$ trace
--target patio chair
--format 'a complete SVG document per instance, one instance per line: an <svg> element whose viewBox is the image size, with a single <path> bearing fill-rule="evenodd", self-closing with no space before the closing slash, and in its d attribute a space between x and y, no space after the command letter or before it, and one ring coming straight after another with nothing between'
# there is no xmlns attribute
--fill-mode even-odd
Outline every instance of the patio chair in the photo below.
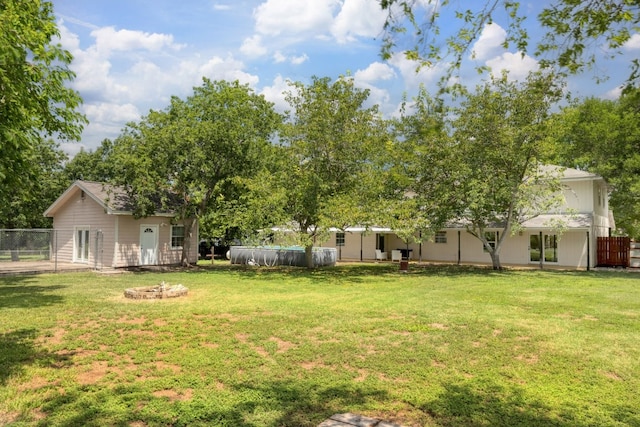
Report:
<svg viewBox="0 0 640 427"><path fill-rule="evenodd" d="M383 260L387 260L387 253L382 251L378 249L375 250L376 254L376 261Z"/></svg>
<svg viewBox="0 0 640 427"><path fill-rule="evenodd" d="M392 262L398 261L399 263L402 259L402 252L399 250L392 250L391 253L392 258Z"/></svg>

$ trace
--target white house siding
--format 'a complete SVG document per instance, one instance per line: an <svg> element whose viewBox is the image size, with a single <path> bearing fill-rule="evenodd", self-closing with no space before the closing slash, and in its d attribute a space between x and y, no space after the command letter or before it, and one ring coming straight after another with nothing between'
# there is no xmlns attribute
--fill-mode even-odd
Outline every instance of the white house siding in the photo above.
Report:
<svg viewBox="0 0 640 427"><path fill-rule="evenodd" d="M594 188L593 181L581 180L579 181L573 181L563 182L564 188L563 192L566 204L565 207L581 213L589 213L593 212L594 202Z"/></svg>
<svg viewBox="0 0 640 427"><path fill-rule="evenodd" d="M140 265L140 237L141 227L149 225L157 226L158 232L157 265L179 264L181 260L182 248L171 248L171 229L170 218L164 217L151 217L136 219L130 216L120 215L118 219L118 237L119 241L118 248L115 254L115 260L114 267L136 266ZM191 248L189 252L189 259L193 264L197 259L198 234L197 224L192 231L191 244Z"/></svg>
<svg viewBox="0 0 640 427"><path fill-rule="evenodd" d="M101 206L89 197L82 198L79 191L56 213L54 220L54 227L56 234L57 257L59 262L74 262L74 237L76 228L86 228L90 229L89 248L89 256L87 263L92 266L101 267L110 265L112 261L110 255L113 251L114 242L112 230L114 222L113 218L108 217ZM96 236L99 231L103 232L98 247L99 253L96 254Z"/></svg>

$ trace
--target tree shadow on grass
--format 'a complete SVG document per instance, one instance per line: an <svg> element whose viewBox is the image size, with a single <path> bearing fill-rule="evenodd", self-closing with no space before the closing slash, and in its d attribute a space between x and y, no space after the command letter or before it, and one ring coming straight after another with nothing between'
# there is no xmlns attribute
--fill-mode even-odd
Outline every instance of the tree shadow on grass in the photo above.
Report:
<svg viewBox="0 0 640 427"><path fill-rule="evenodd" d="M138 425L208 426L253 427L257 426L300 427L314 427L335 413L343 412L372 400L378 402L386 400L387 396L385 392L344 384L320 386L299 381L283 381L243 383L232 387L233 398L216 399L206 395L195 396L187 400L173 400L155 396L141 383L121 384L114 388L104 388L93 386L82 386L50 398L41 404L41 409L48 416L42 421L42 425L52 425L56 424L86 426L116 425L121 426Z"/></svg>
<svg viewBox="0 0 640 427"><path fill-rule="evenodd" d="M455 427L492 426L511 426L534 427L538 426L577 427L585 427L598 424L598 420L586 419L578 408L562 407L552 407L540 400L524 394L521 390L514 388L507 389L495 384L482 384L477 386L467 385L445 385L444 390L437 399L419 406L418 409L430 415L440 426Z"/></svg>
<svg viewBox="0 0 640 427"><path fill-rule="evenodd" d="M33 278L22 276L14 276L6 278L0 278L0 309L9 308L31 308L54 305L62 303L64 299L62 296L53 294L52 292L67 287L62 285L53 285L45 286L33 284L34 280Z"/></svg>
<svg viewBox="0 0 640 427"><path fill-rule="evenodd" d="M0 385L5 385L10 378L20 376L27 365L37 364L56 367L63 368L69 363L68 357L63 355L58 355L38 348L34 342L38 338L37 330L33 329L19 329L9 332L0 334Z"/></svg>

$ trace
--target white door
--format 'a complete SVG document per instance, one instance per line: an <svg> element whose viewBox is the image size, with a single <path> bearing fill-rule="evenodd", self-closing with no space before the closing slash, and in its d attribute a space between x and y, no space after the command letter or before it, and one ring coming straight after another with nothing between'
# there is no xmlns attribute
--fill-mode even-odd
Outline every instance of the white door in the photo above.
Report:
<svg viewBox="0 0 640 427"><path fill-rule="evenodd" d="M142 225L140 231L140 248L141 252L140 257L140 265L157 265L158 230L158 225Z"/></svg>
<svg viewBox="0 0 640 427"><path fill-rule="evenodd" d="M74 243L75 244L74 259L75 262L87 263L89 259L89 238L90 230L87 228L76 228Z"/></svg>

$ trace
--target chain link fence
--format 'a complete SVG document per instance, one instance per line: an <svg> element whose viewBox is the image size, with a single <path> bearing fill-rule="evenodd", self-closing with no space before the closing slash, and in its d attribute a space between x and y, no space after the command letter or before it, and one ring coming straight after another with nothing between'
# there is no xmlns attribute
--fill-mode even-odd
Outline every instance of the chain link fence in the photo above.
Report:
<svg viewBox="0 0 640 427"><path fill-rule="evenodd" d="M0 229L0 270L8 270L10 265L12 269L28 265L41 265L48 264L49 268L55 271L59 270L59 264L67 264L72 263L98 270L103 268L103 233L97 229L67 230L39 229Z"/></svg>
<svg viewBox="0 0 640 427"><path fill-rule="evenodd" d="M54 248L53 242L54 230L50 229L4 229L0 231L0 262L11 262L28 261L32 262L39 261L51 261Z"/></svg>

